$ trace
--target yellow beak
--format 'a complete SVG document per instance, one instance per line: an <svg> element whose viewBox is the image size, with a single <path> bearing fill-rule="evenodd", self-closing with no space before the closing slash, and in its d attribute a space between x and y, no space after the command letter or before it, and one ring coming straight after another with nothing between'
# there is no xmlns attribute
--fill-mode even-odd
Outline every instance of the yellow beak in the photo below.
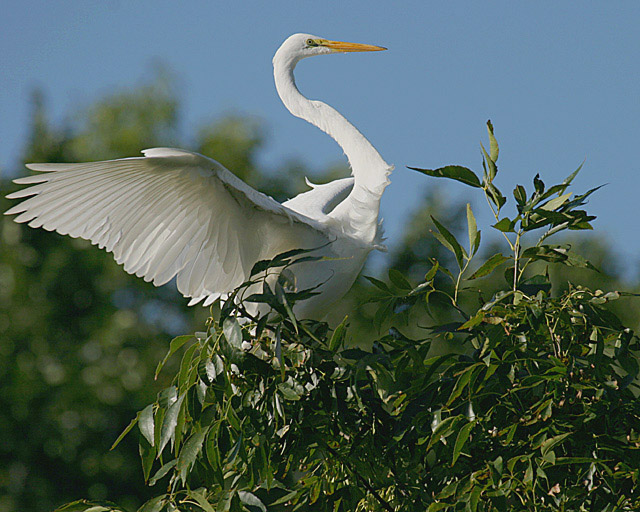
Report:
<svg viewBox="0 0 640 512"><path fill-rule="evenodd" d="M387 48L379 46L364 44L354 43L335 41L323 41L321 46L325 46L339 52L354 52L375 51L379 51L386 50Z"/></svg>

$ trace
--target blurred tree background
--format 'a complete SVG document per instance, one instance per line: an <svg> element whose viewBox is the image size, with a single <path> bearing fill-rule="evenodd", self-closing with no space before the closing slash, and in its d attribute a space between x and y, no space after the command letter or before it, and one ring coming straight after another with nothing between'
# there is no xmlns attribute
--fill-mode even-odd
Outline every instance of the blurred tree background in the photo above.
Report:
<svg viewBox="0 0 640 512"><path fill-rule="evenodd" d="M85 242L22 226L5 217L0 223L0 461L0 512L51 510L61 504L81 497L113 500L132 510L151 495L142 478L135 437L128 436L113 452L109 447L126 425L168 383L153 381L153 372L173 336L202 330L209 311L199 306L189 308L171 284L158 288L125 273L109 255ZM49 122L44 91L33 93L31 131L24 149L24 162L63 162L97 160L137 155L143 149L159 146L176 146L191 149L215 158L252 186L282 201L305 189L304 176L320 183L349 174L344 165L338 165L316 177L302 162L285 162L276 169L261 169L256 160L265 139L265 128L257 119L232 114L199 128L190 139L179 133L180 104L171 74L159 68L150 82L112 94L73 114L61 127ZM385 279L388 267L398 269L416 284L430 267L429 258L435 257L443 263L451 257L430 234L432 214L457 232L465 229L465 203L426 186L424 201L407 222L401 243L391 249L380 265L364 272ZM549 267L556 283L579 282L594 288L633 290L637 285L623 281L628 272L605 242L593 235L570 241L603 272ZM376 326L368 299L375 291L363 280L359 280L334 314L339 321L347 312L364 341ZM406 328L425 335L425 326L446 320L435 302L417 318L407 319ZM631 301L618 301L616 311L627 325L637 326L640 315ZM11 204L3 196L17 188L3 177L0 210L5 211ZM500 273L496 273L479 285L485 294L490 294Z"/></svg>

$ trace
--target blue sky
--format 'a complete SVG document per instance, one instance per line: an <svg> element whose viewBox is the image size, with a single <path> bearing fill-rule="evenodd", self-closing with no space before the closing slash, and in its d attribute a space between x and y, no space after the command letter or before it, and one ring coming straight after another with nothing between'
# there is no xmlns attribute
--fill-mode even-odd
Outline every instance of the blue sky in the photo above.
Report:
<svg viewBox="0 0 640 512"><path fill-rule="evenodd" d="M388 46L389 52L318 57L300 63L296 75L302 92L336 107L361 130L396 169L382 205L390 242L396 241L407 214L434 181L405 169L406 165L433 167L454 163L480 169L479 141L486 140L485 121L492 118L501 147L500 178L505 193L522 181L526 186L537 171L547 183L562 179L587 159L574 190L580 192L603 183L610 184L594 196L588 208L598 216L595 226L635 268L640 260L640 231L637 226L640 185L640 43L640 1L597 2L482 2L296 1L188 2L138 0L134 1L24 1L5 4L0 21L0 166L5 173L15 170L28 127L29 93L36 84L45 90L53 118L57 120L116 89L142 83L158 58L178 75L184 115L181 121L186 137L201 124L232 110L261 117L270 131L263 159L271 166L287 158L300 158L318 171L344 158L335 143L316 129L291 116L282 106L273 87L271 57L283 39L293 32L307 32L328 38ZM462 185L446 187L451 194L462 197L467 191ZM485 207L477 200L478 217L490 220L479 212Z"/></svg>

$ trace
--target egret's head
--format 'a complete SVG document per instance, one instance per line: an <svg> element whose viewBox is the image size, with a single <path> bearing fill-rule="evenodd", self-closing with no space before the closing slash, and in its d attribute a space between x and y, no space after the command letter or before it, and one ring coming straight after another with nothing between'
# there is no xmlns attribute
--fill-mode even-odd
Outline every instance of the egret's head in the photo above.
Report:
<svg viewBox="0 0 640 512"><path fill-rule="evenodd" d="M277 52L274 60L278 58L295 63L304 58L324 54L351 52L376 51L386 50L386 48L372 45L334 41L322 38L309 34L298 33L291 36L283 43Z"/></svg>

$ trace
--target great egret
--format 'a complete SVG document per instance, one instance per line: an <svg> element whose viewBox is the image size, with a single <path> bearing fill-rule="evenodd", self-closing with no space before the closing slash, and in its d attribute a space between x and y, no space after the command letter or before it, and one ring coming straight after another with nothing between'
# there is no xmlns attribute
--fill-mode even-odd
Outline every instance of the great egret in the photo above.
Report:
<svg viewBox="0 0 640 512"><path fill-rule="evenodd" d="M378 46L333 41L307 34L294 34L284 41L273 58L275 84L281 100L290 112L323 130L341 146L349 161L353 176L321 185L308 184L313 188L281 204L250 187L213 159L180 149L156 148L143 151L144 156L88 163L44 163L27 165L28 169L45 173L16 179L15 183L32 186L10 194L8 198L29 198L9 209L5 214L19 214L14 221L88 240L112 253L125 270L159 286L176 277L177 289L194 304L203 301L205 306L245 281L255 263L294 248L320 248L317 253L330 258L292 266L299 290L320 285L316 296L296 304L296 314L302 318L322 318L334 301L342 297L352 285L370 252L381 247L381 231L378 218L380 200L392 169L363 135L339 113L327 104L305 98L296 87L293 70L302 58L325 54L385 50Z"/></svg>

